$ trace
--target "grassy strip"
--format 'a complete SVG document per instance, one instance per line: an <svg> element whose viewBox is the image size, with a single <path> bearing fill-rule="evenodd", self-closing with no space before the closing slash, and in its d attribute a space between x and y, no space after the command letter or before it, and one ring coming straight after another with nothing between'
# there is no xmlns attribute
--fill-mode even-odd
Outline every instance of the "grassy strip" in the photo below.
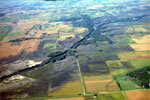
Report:
<svg viewBox="0 0 150 100"><path fill-rule="evenodd" d="M128 100L124 92L125 91L122 91L123 97L124 95L125 100Z"/></svg>
<svg viewBox="0 0 150 100"><path fill-rule="evenodd" d="M80 66L78 58L76 58L77 63L78 67L79 74L80 76L81 82L83 89L83 93L85 96L86 92L86 88L84 80L80 69ZM76 55L77 55L77 54L76 53Z"/></svg>

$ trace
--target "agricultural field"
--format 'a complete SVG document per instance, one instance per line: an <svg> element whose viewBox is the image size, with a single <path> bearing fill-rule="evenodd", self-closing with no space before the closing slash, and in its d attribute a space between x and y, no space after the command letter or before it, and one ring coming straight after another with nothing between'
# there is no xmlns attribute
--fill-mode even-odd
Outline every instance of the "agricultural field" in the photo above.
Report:
<svg viewBox="0 0 150 100"><path fill-rule="evenodd" d="M136 51L150 51L150 44L132 44L134 45L129 45Z"/></svg>
<svg viewBox="0 0 150 100"><path fill-rule="evenodd" d="M117 84L111 75L104 75L102 76L92 76L84 77L85 84L87 92L90 93L95 93L100 92L98 93L103 92L116 92L120 91L120 90Z"/></svg>
<svg viewBox="0 0 150 100"><path fill-rule="evenodd" d="M24 41L20 43L17 45L18 44L15 45L11 43L7 42L2 43L0 47L1 49L0 50L0 54L1 52L0 58L7 58L11 56L15 56L20 54L20 53L24 51L27 52L32 52L36 50L37 49L40 42L39 40L30 40L28 41Z"/></svg>
<svg viewBox="0 0 150 100"><path fill-rule="evenodd" d="M85 100L85 98L83 97L73 97L69 98L64 98L52 99L43 99L46 100Z"/></svg>
<svg viewBox="0 0 150 100"><path fill-rule="evenodd" d="M98 95L98 98L102 100L126 100L122 93L110 93L112 94L108 93L110 94L102 94Z"/></svg>
<svg viewBox="0 0 150 100"><path fill-rule="evenodd" d="M49 96L58 96L67 95L71 95L82 94L82 87L80 79L76 79L71 81L70 81L66 83L64 83L64 85L59 87L59 88L53 91L53 89L49 94ZM74 88L75 87L77 88Z"/></svg>
<svg viewBox="0 0 150 100"><path fill-rule="evenodd" d="M137 43L135 44L131 44L130 46L136 51L150 51L150 37L149 39L150 35L146 35L142 37L133 38L131 39Z"/></svg>
<svg viewBox="0 0 150 100"><path fill-rule="evenodd" d="M107 62L107 67L108 65L110 69L118 69L124 66L122 64L120 61L107 61L106 64Z"/></svg>
<svg viewBox="0 0 150 100"><path fill-rule="evenodd" d="M127 53L118 53L117 56L121 59L119 60L126 61L132 60L145 59L150 59L150 53L148 52L129 52Z"/></svg>
<svg viewBox="0 0 150 100"><path fill-rule="evenodd" d="M131 61L131 64L134 66L136 67L134 68L138 68L136 69L141 68L145 67L150 66L150 64L149 59L141 59L139 60L135 60Z"/></svg>
<svg viewBox="0 0 150 100"><path fill-rule="evenodd" d="M41 100L97 100L93 97L95 96L87 96L85 97L69 97L61 98L49 99L38 99Z"/></svg>
<svg viewBox="0 0 150 100"><path fill-rule="evenodd" d="M103 75L109 73L109 69L103 57L103 56L100 55L97 49L96 51L92 53L92 51L91 53L86 55L87 54L83 54L79 53L79 62L81 69L81 73L82 71L83 76L91 76L95 75L93 76L97 75L95 76L99 75ZM89 48L86 48L92 50L90 49L91 47L90 45ZM80 48L78 51L79 52L81 52ZM90 51L87 50L87 53L89 53Z"/></svg>
<svg viewBox="0 0 150 100"><path fill-rule="evenodd" d="M150 92L149 90L131 90L133 91L129 91L125 92L125 94L128 100L149 100L149 96Z"/></svg>

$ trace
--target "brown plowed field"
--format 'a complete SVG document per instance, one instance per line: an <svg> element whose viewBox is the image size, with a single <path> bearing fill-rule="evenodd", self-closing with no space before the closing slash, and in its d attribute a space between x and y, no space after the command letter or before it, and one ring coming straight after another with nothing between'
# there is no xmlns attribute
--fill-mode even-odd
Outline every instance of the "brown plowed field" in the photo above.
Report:
<svg viewBox="0 0 150 100"><path fill-rule="evenodd" d="M111 75L108 75L104 76L96 76L84 77L86 88L87 92L89 93L104 92L115 92L120 91L120 90L117 84Z"/></svg>
<svg viewBox="0 0 150 100"><path fill-rule="evenodd" d="M125 92L125 94L128 100L150 100L150 90L132 90L134 91L129 91Z"/></svg>
<svg viewBox="0 0 150 100"><path fill-rule="evenodd" d="M63 98L51 99L44 99L47 100L85 100L85 98L83 97L73 97L69 98Z"/></svg>
<svg viewBox="0 0 150 100"><path fill-rule="evenodd" d="M21 42L21 44L19 45L11 45L11 43L10 42L6 42L2 44L1 43L0 50L0 58L6 58L10 56L15 56L21 53L23 50L27 52L32 52L36 50L40 42L39 40L30 40L26 41Z"/></svg>

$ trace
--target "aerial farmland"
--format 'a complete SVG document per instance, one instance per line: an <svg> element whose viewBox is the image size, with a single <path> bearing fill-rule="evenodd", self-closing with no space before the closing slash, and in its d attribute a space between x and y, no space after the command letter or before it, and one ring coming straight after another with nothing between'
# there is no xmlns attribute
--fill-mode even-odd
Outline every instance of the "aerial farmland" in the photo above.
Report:
<svg viewBox="0 0 150 100"><path fill-rule="evenodd" d="M0 8L0 100L149 100L150 88L150 0L72 0L19 0L21 1L13 0L0 0L1 5Z"/></svg>

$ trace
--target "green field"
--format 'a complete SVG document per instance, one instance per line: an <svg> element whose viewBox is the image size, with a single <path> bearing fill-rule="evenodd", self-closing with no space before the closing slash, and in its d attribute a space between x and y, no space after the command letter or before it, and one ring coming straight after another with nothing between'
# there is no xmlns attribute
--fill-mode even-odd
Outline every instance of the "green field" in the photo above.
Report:
<svg viewBox="0 0 150 100"><path fill-rule="evenodd" d="M3 40L7 40L11 37L20 35L22 33L18 32L12 33L11 32L7 34L3 39Z"/></svg>
<svg viewBox="0 0 150 100"><path fill-rule="evenodd" d="M55 91L50 91L49 96L58 96L71 95L75 95L82 94L83 93L82 88L81 82L80 79L78 79L71 81L67 82L61 86L60 87L60 88L53 90Z"/></svg>
<svg viewBox="0 0 150 100"><path fill-rule="evenodd" d="M122 91L131 90L138 89L142 89L142 87L140 86L134 81L124 75L116 75L115 78L117 82L120 87L120 88Z"/></svg>
<svg viewBox="0 0 150 100"><path fill-rule="evenodd" d="M46 43L43 48L48 48L49 47L55 49L56 45L56 43Z"/></svg>
<svg viewBox="0 0 150 100"><path fill-rule="evenodd" d="M98 96L99 100L126 100L123 95L122 93L110 93L108 94L99 94Z"/></svg>
<svg viewBox="0 0 150 100"><path fill-rule="evenodd" d="M150 66L150 59L141 59L137 60L132 60L131 63L136 69L141 68L148 66Z"/></svg>
<svg viewBox="0 0 150 100"><path fill-rule="evenodd" d="M111 69L117 69L123 67L123 66L120 61L119 61L111 60L113 61L108 61L106 62L107 66Z"/></svg>
<svg viewBox="0 0 150 100"><path fill-rule="evenodd" d="M36 70L32 70L28 72L22 74L25 76L29 77L40 80L50 79L52 77L48 75L51 73L51 69L53 68L53 63L48 63L48 64L38 68ZM42 74L41 75L41 73L42 73Z"/></svg>

